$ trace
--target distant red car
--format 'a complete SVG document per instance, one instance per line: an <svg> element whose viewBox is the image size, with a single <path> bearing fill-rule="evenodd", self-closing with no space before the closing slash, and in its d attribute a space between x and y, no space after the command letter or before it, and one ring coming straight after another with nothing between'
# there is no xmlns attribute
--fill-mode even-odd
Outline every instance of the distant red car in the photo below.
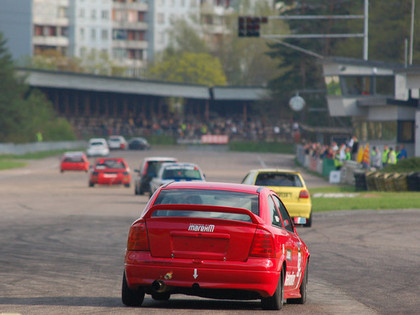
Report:
<svg viewBox="0 0 420 315"><path fill-rule="evenodd" d="M85 153L83 152L73 151L75 152L68 152L64 153L61 159L60 168L60 172L69 171L83 171L88 172L90 163L89 162Z"/></svg>
<svg viewBox="0 0 420 315"><path fill-rule="evenodd" d="M166 300L176 293L212 298L235 299L245 300L260 299L263 309L281 309L285 300L293 300L297 303L305 303L308 277L309 252L307 247L299 236L287 211L279 197L269 188L250 185L204 182L173 182L162 186L154 193L139 219L132 224L128 236L122 285L122 302L128 306L140 306L143 302L145 294L150 294L154 300Z"/></svg>
<svg viewBox="0 0 420 315"><path fill-rule="evenodd" d="M131 175L130 170L124 159L120 158L101 158L97 159L94 167L91 172L89 180L89 187L93 187L95 184L108 185L123 185L126 187L130 187L131 179Z"/></svg>

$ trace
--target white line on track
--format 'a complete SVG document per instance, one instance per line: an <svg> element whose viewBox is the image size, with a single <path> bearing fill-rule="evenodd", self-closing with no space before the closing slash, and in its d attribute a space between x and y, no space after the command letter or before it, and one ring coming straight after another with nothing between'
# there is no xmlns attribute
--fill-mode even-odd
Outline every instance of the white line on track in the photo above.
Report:
<svg viewBox="0 0 420 315"><path fill-rule="evenodd" d="M260 156L257 157L259 162L261 166L261 167L266 168L267 167L265 163Z"/></svg>

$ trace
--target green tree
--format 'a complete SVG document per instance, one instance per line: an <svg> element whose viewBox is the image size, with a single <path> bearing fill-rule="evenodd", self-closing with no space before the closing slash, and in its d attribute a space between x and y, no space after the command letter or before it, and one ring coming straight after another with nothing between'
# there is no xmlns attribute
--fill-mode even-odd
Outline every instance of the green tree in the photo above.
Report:
<svg viewBox="0 0 420 315"><path fill-rule="evenodd" d="M13 142L17 143L30 142L35 142L37 132L42 132L44 140L71 140L75 139L74 133L71 126L67 121L57 118L51 104L40 91L31 89L24 83L24 78L17 76L14 69L14 64L10 54L6 46L6 41L0 32L0 142Z"/></svg>
<svg viewBox="0 0 420 315"><path fill-rule="evenodd" d="M24 60L24 66L31 68L49 70L67 71L81 73L88 73L102 75L124 76L127 67L118 66L117 63L112 60L106 52L98 51L94 49L89 52L86 57L82 58L65 56L59 51L52 49L38 53L34 56Z"/></svg>
<svg viewBox="0 0 420 315"><path fill-rule="evenodd" d="M205 40L200 34L202 32L202 28L200 24L192 17L189 19L179 18L172 21L172 25L169 34L170 42L169 47L167 50L168 53L179 51L189 52L196 53L209 53L210 49Z"/></svg>
<svg viewBox="0 0 420 315"><path fill-rule="evenodd" d="M164 54L161 61L157 63L149 69L149 77L153 79L161 80L169 82L174 82L192 84L197 84L210 86L219 85L226 85L226 78L220 63L218 59L206 53L198 53L182 52L180 53Z"/></svg>

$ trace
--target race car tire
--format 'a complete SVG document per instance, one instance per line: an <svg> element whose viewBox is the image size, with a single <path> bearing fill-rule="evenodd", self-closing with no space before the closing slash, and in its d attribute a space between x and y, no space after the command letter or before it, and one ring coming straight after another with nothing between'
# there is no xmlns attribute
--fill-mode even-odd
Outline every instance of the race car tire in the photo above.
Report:
<svg viewBox="0 0 420 315"><path fill-rule="evenodd" d="M89 182L89 187L94 187L94 183L93 182Z"/></svg>
<svg viewBox="0 0 420 315"><path fill-rule="evenodd" d="M283 306L284 300L284 269L282 269L278 283L277 288L273 296L261 299L262 308L265 310L281 310Z"/></svg>
<svg viewBox="0 0 420 315"><path fill-rule="evenodd" d="M125 184L123 185L127 188L131 187L130 186L129 182L128 184Z"/></svg>
<svg viewBox="0 0 420 315"><path fill-rule="evenodd" d="M123 275L122 288L122 301L124 305L129 306L141 306L144 300L144 298L145 294L144 289L139 289L135 290L131 289L128 287L126 278L125 273L125 271Z"/></svg>
<svg viewBox="0 0 420 315"><path fill-rule="evenodd" d="M154 293L151 294L151 295L154 300L161 301L166 301L170 299L170 293L168 292L164 292L160 293L156 292Z"/></svg>
<svg viewBox="0 0 420 315"><path fill-rule="evenodd" d="M310 216L307 220L306 224L302 225L305 227L311 227L312 225L312 212L311 210Z"/></svg>

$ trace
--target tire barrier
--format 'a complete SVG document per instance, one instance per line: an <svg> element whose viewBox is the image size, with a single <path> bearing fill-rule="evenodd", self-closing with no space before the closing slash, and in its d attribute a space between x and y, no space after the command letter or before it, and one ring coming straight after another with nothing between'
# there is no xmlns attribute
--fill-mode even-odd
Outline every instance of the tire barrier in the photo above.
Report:
<svg viewBox="0 0 420 315"><path fill-rule="evenodd" d="M355 172L354 175L355 181L355 185L356 191L364 191L368 190L367 183L366 173L364 172Z"/></svg>
<svg viewBox="0 0 420 315"><path fill-rule="evenodd" d="M407 182L408 190L411 191L420 191L420 172L412 172L407 175Z"/></svg>
<svg viewBox="0 0 420 315"><path fill-rule="evenodd" d="M372 191L420 191L420 172L413 172L408 174L404 173L394 173L372 172L362 172L358 171L354 173L355 185L355 189L358 191L365 191L363 190Z"/></svg>

